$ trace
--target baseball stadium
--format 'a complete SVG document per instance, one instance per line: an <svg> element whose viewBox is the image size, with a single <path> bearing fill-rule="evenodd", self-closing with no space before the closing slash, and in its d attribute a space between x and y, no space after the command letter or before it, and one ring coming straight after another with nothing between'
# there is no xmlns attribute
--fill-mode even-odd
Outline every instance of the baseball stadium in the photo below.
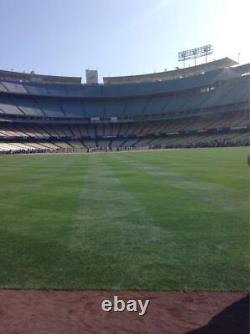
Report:
<svg viewBox="0 0 250 334"><path fill-rule="evenodd" d="M81 78L74 77L70 78L0 71L0 153L20 153L119 151L140 149L245 146L249 145L249 100L249 64L237 66L235 61L225 58L216 61L183 69L143 75L120 77L103 77L104 84L93 83L81 84Z"/></svg>
<svg viewBox="0 0 250 334"><path fill-rule="evenodd" d="M241 65L227 57L192 66L161 72L137 75L104 77L102 83L98 83L96 71L87 70L87 83L82 83L82 77L70 77L0 70L0 77L0 263L0 289L7 290L6 309L16 290L26 290L27 304L35 306L40 290L63 290L63 294L73 290L72 305L81 291L130 291L133 295L142 290L149 295L155 291L196 292L211 292L212 295L198 294L196 305L198 311L209 298L211 305L216 298L219 307L220 294L224 294L223 305L228 305L236 300L235 291L243 298L249 287L249 229L248 225L249 195L249 169L247 162L249 139L249 114L250 64ZM185 295L178 300L186 307L190 301ZM33 290L39 290L33 302L28 297ZM77 333L71 328L65 330L60 333ZM40 302L46 304L42 296ZM60 305L60 299L54 302ZM149 332L161 333L157 330Z"/></svg>

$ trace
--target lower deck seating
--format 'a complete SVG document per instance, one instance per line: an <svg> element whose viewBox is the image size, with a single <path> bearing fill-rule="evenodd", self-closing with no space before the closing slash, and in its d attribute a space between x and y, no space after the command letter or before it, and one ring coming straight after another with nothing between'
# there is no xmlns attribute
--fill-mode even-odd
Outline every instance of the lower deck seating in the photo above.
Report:
<svg viewBox="0 0 250 334"><path fill-rule="evenodd" d="M191 147L230 146L236 146L249 145L249 110L226 113L214 114L192 117L185 117L160 121L129 122L77 123L70 124L47 122L42 123L26 122L8 122L0 121L0 153L43 152L59 152L92 151L98 150L107 151L141 149Z"/></svg>
<svg viewBox="0 0 250 334"><path fill-rule="evenodd" d="M99 140L99 141L91 139L79 141L37 141L21 142L23 141L0 142L0 153L10 154L14 153L39 153L62 152L69 152L114 151L124 150L141 149L175 148L217 147L224 146L248 146L250 142L248 130L247 132L237 132L214 134L202 134L161 137L156 138L126 139Z"/></svg>
<svg viewBox="0 0 250 334"><path fill-rule="evenodd" d="M122 138L155 136L158 135L166 135L181 132L186 132L226 128L249 127L249 111L238 112L240 111L223 114L215 114L203 116L179 118L175 119L170 119L165 121L143 122L104 123L94 124L90 123L86 124L52 124L44 123L40 124L34 123L12 123L0 122L0 138L33 138L48 139L53 138L63 140L100 139L108 139L116 137Z"/></svg>

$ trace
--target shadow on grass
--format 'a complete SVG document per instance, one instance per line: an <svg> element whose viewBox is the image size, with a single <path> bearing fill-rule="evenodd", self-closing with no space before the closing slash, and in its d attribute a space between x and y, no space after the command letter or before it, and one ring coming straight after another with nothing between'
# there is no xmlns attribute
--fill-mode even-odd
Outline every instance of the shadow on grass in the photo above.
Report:
<svg viewBox="0 0 250 334"><path fill-rule="evenodd" d="M250 334L249 327L250 316L249 313L249 299L250 295L247 296L238 301L234 303L212 318L207 325L198 329L187 332L186 334Z"/></svg>

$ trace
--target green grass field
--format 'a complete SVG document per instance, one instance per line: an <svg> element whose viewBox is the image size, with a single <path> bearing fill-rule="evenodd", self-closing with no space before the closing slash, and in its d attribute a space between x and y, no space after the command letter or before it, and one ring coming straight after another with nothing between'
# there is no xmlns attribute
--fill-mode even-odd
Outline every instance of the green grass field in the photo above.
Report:
<svg viewBox="0 0 250 334"><path fill-rule="evenodd" d="M248 268L249 241L248 218L249 194L249 168L246 163L247 148L223 148L219 149L174 150L170 151L120 153L114 154L0 156L0 288L109 289L192 290L247 290L249 273Z"/></svg>

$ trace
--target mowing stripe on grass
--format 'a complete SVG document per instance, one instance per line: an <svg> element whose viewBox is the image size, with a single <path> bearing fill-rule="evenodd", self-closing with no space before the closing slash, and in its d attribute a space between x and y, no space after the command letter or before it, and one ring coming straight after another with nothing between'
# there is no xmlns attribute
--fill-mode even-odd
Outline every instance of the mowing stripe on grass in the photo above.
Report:
<svg viewBox="0 0 250 334"><path fill-rule="evenodd" d="M79 198L79 209L74 222L69 229L68 238L68 246L71 251L81 250L85 257L81 258L77 256L73 261L78 262L78 269L82 274L82 283L90 288L96 287L97 282L93 281L94 276L100 281L103 279L102 285L97 286L100 288L124 288L129 287L138 288L147 280L152 284L150 275L143 269L156 261L157 256L164 257L164 252L160 255L153 251L152 246L158 245L162 242L167 243L170 248L172 241L171 232L166 230L155 224L153 219L145 212L145 208L138 203L135 198L133 193L126 190L121 183L119 178L114 175L114 170L107 165L103 155L94 155L89 157L89 166L88 171L85 176L84 186ZM86 271L93 280L86 280ZM104 282L108 280L110 284Z"/></svg>

